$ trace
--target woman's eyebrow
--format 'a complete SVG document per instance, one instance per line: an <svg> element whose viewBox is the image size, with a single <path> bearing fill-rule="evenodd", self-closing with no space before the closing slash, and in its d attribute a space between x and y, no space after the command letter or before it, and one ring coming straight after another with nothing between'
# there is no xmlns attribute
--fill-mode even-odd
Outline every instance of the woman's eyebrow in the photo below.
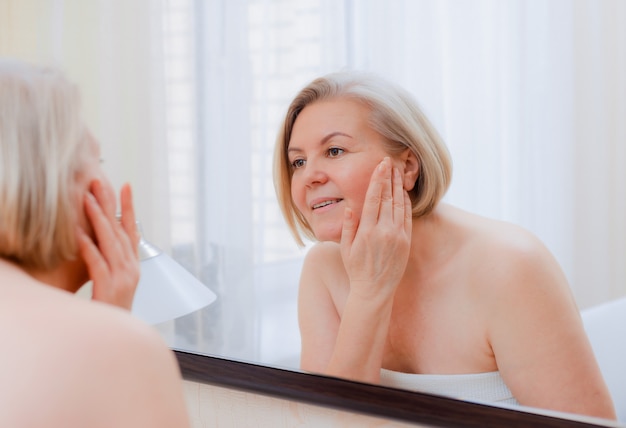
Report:
<svg viewBox="0 0 626 428"><path fill-rule="evenodd" d="M330 133L320 140L319 145L324 145L327 141L336 136L344 136L350 138L352 138L352 136L342 132L336 131ZM287 150L288 153L295 152L302 152L303 150L297 147L295 147L289 146Z"/></svg>

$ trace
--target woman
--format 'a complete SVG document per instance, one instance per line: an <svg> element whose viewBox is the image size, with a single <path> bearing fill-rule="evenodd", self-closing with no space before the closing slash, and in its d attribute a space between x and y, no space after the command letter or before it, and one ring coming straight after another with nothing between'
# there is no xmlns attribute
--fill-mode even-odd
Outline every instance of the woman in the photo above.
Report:
<svg viewBox="0 0 626 428"><path fill-rule="evenodd" d="M78 90L60 72L0 58L0 334L4 350L0 359L0 400L3 404L0 414L0 426L23 427L39 426L56 427L157 427L188 426L180 374L173 354L155 331L129 314L139 276L138 241L130 187L124 186L121 192L121 221L117 221L115 194L100 166L99 146L85 126L80 114ZM93 300L81 299L72 294L90 279L93 284Z"/></svg>
<svg viewBox="0 0 626 428"><path fill-rule="evenodd" d="M441 202L451 180L451 160L446 146L408 93L376 77L357 73L336 73L315 80L299 92L288 109L275 149L275 183L280 207L298 243L303 244L301 235L319 241L306 255L299 287L299 320L302 342L301 369L368 382L377 382L472 400L513 403L615 419L612 403L584 331L579 313L565 277L554 258L536 237L514 225L480 217Z"/></svg>

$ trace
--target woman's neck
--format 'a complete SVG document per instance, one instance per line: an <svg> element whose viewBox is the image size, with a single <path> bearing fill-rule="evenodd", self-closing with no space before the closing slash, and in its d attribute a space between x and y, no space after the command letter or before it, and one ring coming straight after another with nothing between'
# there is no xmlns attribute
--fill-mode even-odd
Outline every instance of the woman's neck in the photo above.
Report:
<svg viewBox="0 0 626 428"><path fill-rule="evenodd" d="M12 271L16 274L24 274L41 283L63 290L74 293L87 281L88 277L83 264L78 261L69 261L63 262L53 269L37 269L24 267L18 263L5 259L0 259L0 264L5 271Z"/></svg>
<svg viewBox="0 0 626 428"><path fill-rule="evenodd" d="M450 259L451 255L458 249L460 237L460 228L457 228L454 219L455 208L445 204L439 204L430 214L413 220L411 252L409 258L409 263L416 272L430 272Z"/></svg>

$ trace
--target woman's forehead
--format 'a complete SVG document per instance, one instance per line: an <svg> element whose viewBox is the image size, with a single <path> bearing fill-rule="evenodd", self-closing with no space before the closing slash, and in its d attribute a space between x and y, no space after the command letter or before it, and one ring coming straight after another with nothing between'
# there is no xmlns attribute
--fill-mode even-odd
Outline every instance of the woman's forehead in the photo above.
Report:
<svg viewBox="0 0 626 428"><path fill-rule="evenodd" d="M289 145L294 137L294 133L298 138L309 136L305 134L327 134L335 132L345 132L350 133L356 130L371 128L369 121L370 113L370 109L366 106L356 101L347 99L333 99L314 102L303 109L295 120L293 125Z"/></svg>

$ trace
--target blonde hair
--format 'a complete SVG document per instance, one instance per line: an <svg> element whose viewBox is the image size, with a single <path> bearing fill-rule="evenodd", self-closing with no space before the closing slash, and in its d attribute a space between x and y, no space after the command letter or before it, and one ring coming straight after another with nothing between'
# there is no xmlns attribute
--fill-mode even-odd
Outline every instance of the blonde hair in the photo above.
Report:
<svg viewBox="0 0 626 428"><path fill-rule="evenodd" d="M87 135L80 112L79 90L58 71L12 60L0 59L0 257L12 260L26 267L38 269L49 269L55 267L63 260L72 260L77 254L76 230L76 202L72 196L72 186L87 146L86 141Z"/></svg>
<svg viewBox="0 0 626 428"><path fill-rule="evenodd" d="M436 130L407 91L375 75L355 72L342 72L331 74L315 79L298 93L289 106L277 138L274 153L274 185L281 210L289 228L299 245L303 245L302 235L311 239L315 239L314 233L304 217L297 209L291 196L292 169L288 157L287 152L294 124L299 114L305 107L318 101L342 98L358 101L369 108L371 112L369 122L373 129L385 138L388 152L393 155L398 154L408 148L416 155L419 163L419 174L414 187L409 193L411 197L413 216L420 217L429 214L444 196L450 184L452 172L452 163L448 149Z"/></svg>

